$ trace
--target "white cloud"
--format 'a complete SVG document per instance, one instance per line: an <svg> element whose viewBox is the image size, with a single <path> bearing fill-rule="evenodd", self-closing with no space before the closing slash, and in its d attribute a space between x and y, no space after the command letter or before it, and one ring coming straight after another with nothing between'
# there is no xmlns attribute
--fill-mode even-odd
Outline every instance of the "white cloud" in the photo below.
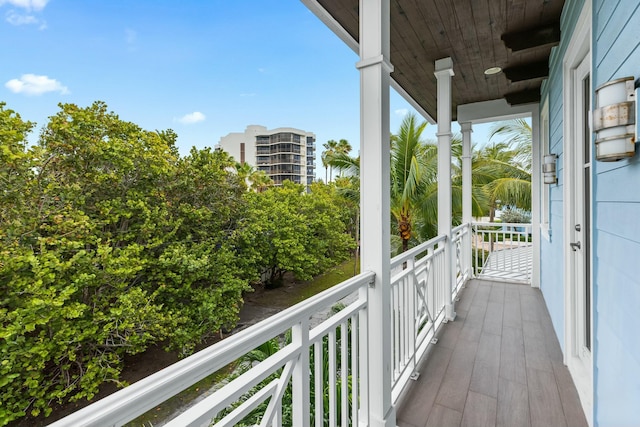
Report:
<svg viewBox="0 0 640 427"><path fill-rule="evenodd" d="M6 21L11 24L16 26L30 24L34 24L38 23L38 19L32 15L23 15L19 14L12 10L6 13Z"/></svg>
<svg viewBox="0 0 640 427"><path fill-rule="evenodd" d="M397 109L394 111L396 115L400 116L404 116L409 113L408 109Z"/></svg>
<svg viewBox="0 0 640 427"><path fill-rule="evenodd" d="M5 87L15 93L23 93L27 95L40 95L49 92L58 92L62 94L70 93L67 87L62 85L59 81L52 79L44 75L24 74L18 79L12 79L5 83Z"/></svg>
<svg viewBox="0 0 640 427"><path fill-rule="evenodd" d="M203 113L196 111L197 112L190 113L183 116L175 120L183 124L192 124L203 121L207 118L206 117Z"/></svg>
<svg viewBox="0 0 640 427"><path fill-rule="evenodd" d="M28 11L40 11L44 9L49 0L0 0L0 6L7 4L11 5L15 7L24 9Z"/></svg>
<svg viewBox="0 0 640 427"><path fill-rule="evenodd" d="M12 25L16 26L34 24L39 24L39 29L42 30L47 28L46 21L40 19L30 12L39 12L43 10L49 0L0 0L0 7L6 4L14 7L6 12L5 16L5 20ZM13 8L22 9L22 11L18 11Z"/></svg>
<svg viewBox="0 0 640 427"><path fill-rule="evenodd" d="M47 28L46 21L38 19L36 16L28 14L22 14L18 13L14 10L9 10L5 15L5 20L12 25L16 26L34 24L39 24L39 30L43 30Z"/></svg>

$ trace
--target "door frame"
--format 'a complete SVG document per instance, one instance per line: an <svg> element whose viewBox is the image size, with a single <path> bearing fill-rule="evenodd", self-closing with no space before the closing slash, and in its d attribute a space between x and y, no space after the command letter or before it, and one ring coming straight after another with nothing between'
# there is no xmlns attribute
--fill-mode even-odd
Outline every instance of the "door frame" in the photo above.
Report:
<svg viewBox="0 0 640 427"><path fill-rule="evenodd" d="M587 363L577 355L577 340L576 331L580 330L576 313L579 301L576 289L576 260L569 243L574 241L574 227L577 207L574 192L577 184L578 174L583 177L584 172L576 169L576 150L583 146L583 142L576 143L576 138L583 134L583 120L576 117L582 116L582 105L578 105L575 84L576 69L586 60L591 65L591 0L586 0L575 27L563 59L563 216L564 294L565 298L564 311L565 328L564 333L564 362L568 367L576 386L585 415L590 426L593 426L593 359L594 342L593 337L593 279L591 283L591 356ZM591 218L593 218L593 185L589 185L591 194L589 207ZM593 82L592 67L590 66L589 74L592 86ZM592 279L593 262L589 262L591 269L589 273ZM588 232L592 235L593 222ZM593 249L589 254L593 261ZM594 98L591 90L590 98Z"/></svg>

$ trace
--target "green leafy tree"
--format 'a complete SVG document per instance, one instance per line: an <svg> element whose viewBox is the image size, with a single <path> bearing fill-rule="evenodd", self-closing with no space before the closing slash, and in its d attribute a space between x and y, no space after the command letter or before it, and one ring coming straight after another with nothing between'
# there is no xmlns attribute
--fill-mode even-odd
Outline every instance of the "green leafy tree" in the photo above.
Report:
<svg viewBox="0 0 640 427"><path fill-rule="evenodd" d="M33 201L31 194L33 190L34 176L34 156L26 149L27 143L27 136L33 128L33 123L23 121L19 115L12 110L4 108L7 104L0 102L0 218L2 226L0 230L0 241L4 247L25 230L21 223L25 220L24 214L32 209L30 205Z"/></svg>
<svg viewBox="0 0 640 427"><path fill-rule="evenodd" d="M246 184L242 177L228 172L234 165L233 159L224 151L207 148L200 150L192 148L190 154L178 161L174 176L166 190L167 205L175 228L172 239L166 242L162 249L149 265L149 279L158 285L158 298L161 303L180 313L180 321L171 338L173 347L178 349L184 354L190 353L198 342L235 325L242 302L242 292L249 291L248 282L258 277L238 255L236 245L231 238L245 207L243 196Z"/></svg>
<svg viewBox="0 0 640 427"><path fill-rule="evenodd" d="M357 245L355 249L354 266L354 275L356 274L359 264L360 242L360 181L359 177L360 165L360 161L359 157L351 157L348 153L342 152L335 152L328 160L332 167L339 171L341 176L336 179L334 183L337 195L343 199L342 205L348 213L346 219L348 226L349 232L353 237Z"/></svg>
<svg viewBox="0 0 640 427"><path fill-rule="evenodd" d="M353 241L347 233L347 228L340 215L340 206L325 193L321 193L319 185L312 185L309 193L304 193L304 187L287 181L280 187L272 187L262 193L248 193L244 196L247 201L247 213L236 233L243 256L254 264L260 273L262 280L267 287L280 287L285 273L291 272L298 278L306 280L345 259L353 245Z"/></svg>
<svg viewBox="0 0 640 427"><path fill-rule="evenodd" d="M248 282L258 276L237 255L237 246L231 238L243 205L244 187L236 175L227 172L233 161L222 153L194 149L188 157L179 159L175 145L176 136L171 130L148 132L108 111L105 103L97 102L86 108L64 103L42 131L38 144L28 149L25 138L32 125L0 104L0 179L3 183L0 225L0 352L3 358L0 367L0 426L25 415L49 414L52 403L92 398L105 381L123 385L120 379L124 355L142 352L150 345L165 342L187 353L204 337L234 323Z"/></svg>
<svg viewBox="0 0 640 427"><path fill-rule="evenodd" d="M0 425L23 415L51 412L50 402L91 398L104 381L119 383L123 355L143 351L149 343L165 339L176 324L174 316L156 303L157 291L145 286L142 279L151 251L162 243L160 236L171 231L166 222L166 212L159 200L158 185L171 167L176 155L168 133L146 132L108 112L104 104L97 103L86 109L64 104L42 132L38 146L28 150L18 137L9 143L13 154L13 166L8 174L14 187L2 196L22 195L13 202L23 210L21 219L10 213L3 216L0 233L5 243L0 253L0 283L2 328L0 346L3 359L0 369L2 381L10 381L11 387L2 387ZM25 132L15 115L12 121L3 121L3 133ZM3 139L3 153L9 139Z"/></svg>

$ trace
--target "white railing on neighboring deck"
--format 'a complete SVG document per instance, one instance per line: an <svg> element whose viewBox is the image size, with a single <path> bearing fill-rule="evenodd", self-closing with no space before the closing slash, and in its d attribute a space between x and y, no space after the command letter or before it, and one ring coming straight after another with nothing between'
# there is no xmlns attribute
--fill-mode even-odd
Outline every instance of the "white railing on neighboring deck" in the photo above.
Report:
<svg viewBox="0 0 640 427"><path fill-rule="evenodd" d="M532 241L532 224L508 223L472 223L473 243L473 252L476 276L509 281L527 283L531 283L533 246Z"/></svg>
<svg viewBox="0 0 640 427"><path fill-rule="evenodd" d="M359 348L367 348L366 316L367 304L367 289L375 273L365 272L223 340L79 411L56 422L51 426L119 426L136 418L188 387L240 359L260 345L272 339L282 342L281 348L262 362L249 367L208 396L180 414L165 425L170 426L208 426L213 419L220 426L233 426L260 407L260 426L280 426L283 422L283 409L291 411L291 425L300 425L313 414L316 426L331 425L358 425L358 408L367 398L366 391L360 388ZM311 323L311 317L324 312L326 319L314 327ZM349 296L346 306L334 313L331 308Z"/></svg>
<svg viewBox="0 0 640 427"><path fill-rule="evenodd" d="M367 355L359 350L367 348L370 333L380 333L367 328L367 297L369 284L373 282L374 273L365 272L221 341L77 412L53 424L57 427L84 426L118 426L133 420L201 380L231 364L234 368L228 378L211 390L211 394L186 409L164 425L173 426L207 426L213 422L218 426L231 426L247 420L248 415L261 426L301 425L328 426L367 425L368 414L362 413L361 408L368 408L367 379L360 374L367 371ZM450 241L446 236L439 236L391 259L391 320L392 400L396 401L441 325L445 322L445 306L455 299L465 280L471 277L470 243L472 236L470 225L465 224L453 229ZM279 349L259 363L242 362L243 358L255 348L272 339L278 340ZM451 284L445 283L446 269L451 269ZM331 310L335 305L342 302L345 306ZM445 251L451 251L450 257L445 256Z"/></svg>

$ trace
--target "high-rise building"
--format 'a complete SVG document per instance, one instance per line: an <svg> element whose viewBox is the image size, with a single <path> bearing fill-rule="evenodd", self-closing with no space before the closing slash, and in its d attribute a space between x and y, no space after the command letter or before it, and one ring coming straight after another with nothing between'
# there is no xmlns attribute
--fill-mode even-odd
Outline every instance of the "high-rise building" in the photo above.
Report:
<svg viewBox="0 0 640 427"><path fill-rule="evenodd" d="M286 180L305 185L311 184L315 178L315 134L292 128L278 128L271 130L259 125L249 125L244 132L238 132L230 133L220 139L218 147L232 155L237 162L249 164L264 172L274 181L275 185L280 185Z"/></svg>

